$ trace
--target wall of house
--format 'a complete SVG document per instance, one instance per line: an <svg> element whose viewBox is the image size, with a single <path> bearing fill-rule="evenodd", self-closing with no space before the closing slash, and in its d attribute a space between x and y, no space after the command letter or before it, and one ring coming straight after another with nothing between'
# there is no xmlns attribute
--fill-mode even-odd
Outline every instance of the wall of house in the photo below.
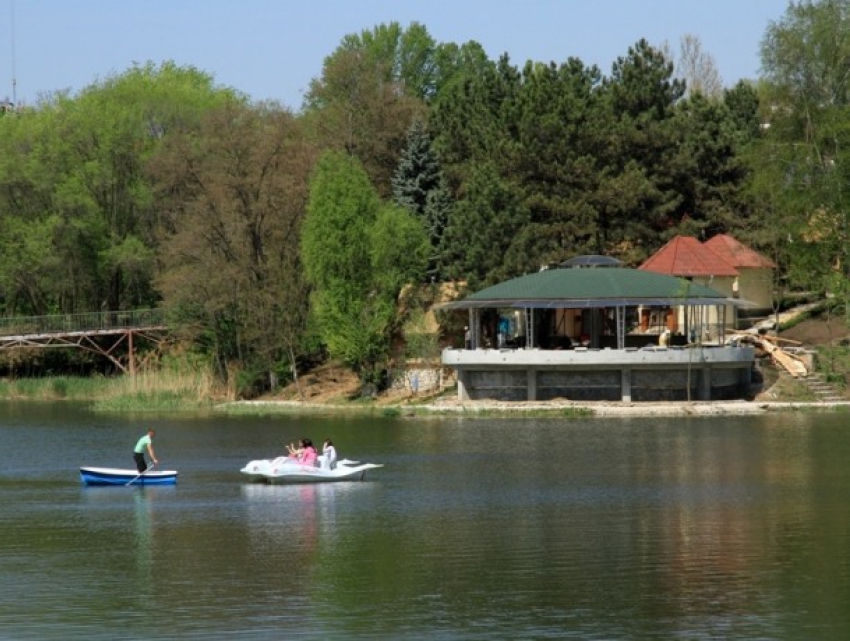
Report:
<svg viewBox="0 0 850 641"><path fill-rule="evenodd" d="M773 305L773 270L768 268L740 268L739 287L739 292L740 298L756 304L758 310L747 310L749 314L755 311L762 313L772 311Z"/></svg>

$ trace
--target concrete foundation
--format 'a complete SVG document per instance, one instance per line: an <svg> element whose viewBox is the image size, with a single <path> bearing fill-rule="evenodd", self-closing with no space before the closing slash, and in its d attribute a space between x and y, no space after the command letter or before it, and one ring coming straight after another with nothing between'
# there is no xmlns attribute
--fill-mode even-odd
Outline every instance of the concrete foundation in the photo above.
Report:
<svg viewBox="0 0 850 641"><path fill-rule="evenodd" d="M580 349L564 351L537 350L462 350L448 349L443 352L443 364L457 371L459 400L542 401L560 399L583 401L617 401L630 402L706 400L730 400L744 397L749 387L754 363L754 350L747 346L703 346L690 348L602 349Z"/></svg>

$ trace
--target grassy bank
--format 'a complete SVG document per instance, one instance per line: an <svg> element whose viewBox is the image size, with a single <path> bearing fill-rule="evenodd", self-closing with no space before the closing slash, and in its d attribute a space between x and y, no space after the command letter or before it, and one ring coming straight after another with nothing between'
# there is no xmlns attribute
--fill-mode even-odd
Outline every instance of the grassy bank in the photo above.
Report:
<svg viewBox="0 0 850 641"><path fill-rule="evenodd" d="M186 411L211 407L221 395L209 373L202 371L183 371L164 370L129 376L103 377L80 377L64 376L0 380L0 398L7 400L37 400L41 401L64 400L91 402L93 409L103 411Z"/></svg>

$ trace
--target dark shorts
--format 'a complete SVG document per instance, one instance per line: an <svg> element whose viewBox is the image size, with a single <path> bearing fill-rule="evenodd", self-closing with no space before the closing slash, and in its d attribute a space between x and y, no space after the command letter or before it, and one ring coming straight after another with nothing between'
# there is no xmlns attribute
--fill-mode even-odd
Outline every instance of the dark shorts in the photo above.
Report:
<svg viewBox="0 0 850 641"><path fill-rule="evenodd" d="M137 469L140 474L144 472L147 468L147 466L144 455L143 453L138 453L134 452L133 455L136 465Z"/></svg>

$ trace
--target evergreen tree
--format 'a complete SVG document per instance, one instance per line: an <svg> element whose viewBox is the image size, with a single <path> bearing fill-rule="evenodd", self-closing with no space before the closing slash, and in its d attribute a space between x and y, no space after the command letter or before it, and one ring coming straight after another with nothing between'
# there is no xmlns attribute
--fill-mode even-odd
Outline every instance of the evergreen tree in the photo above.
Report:
<svg viewBox="0 0 850 641"><path fill-rule="evenodd" d="M684 82L673 78L673 64L658 50L642 39L614 63L611 76L603 82L604 108L608 110L611 125L607 127L606 143L599 151L605 156L599 161L605 176L595 196L598 217L596 226L598 253L614 253L630 262L639 262L665 242L672 229L682 221L681 207L684 200L673 170L681 135L674 122L675 106L685 92Z"/></svg>
<svg viewBox="0 0 850 641"><path fill-rule="evenodd" d="M467 186L467 196L455 205L445 237L443 259L450 278L466 282L473 289L491 285L523 273L528 263L527 257L511 250L519 234L529 223L529 215L514 185L502 178L493 163L484 163L475 169L472 177Z"/></svg>
<svg viewBox="0 0 850 641"><path fill-rule="evenodd" d="M694 235L704 239L731 229L743 216L740 192L748 174L739 151L744 135L738 128L736 119L725 102L713 100L698 93L678 105L673 121L681 139L669 168L682 198L677 211L678 222L670 228L668 234Z"/></svg>
<svg viewBox="0 0 850 641"><path fill-rule="evenodd" d="M426 278L431 281L443 281L443 276L439 264L439 255L443 235L448 219L451 203L446 182L442 173L436 153L433 151L430 138L423 122L418 118L412 125L408 133L407 142L392 181L394 199L397 204L405 208L421 220L429 240L431 249L426 270Z"/></svg>

